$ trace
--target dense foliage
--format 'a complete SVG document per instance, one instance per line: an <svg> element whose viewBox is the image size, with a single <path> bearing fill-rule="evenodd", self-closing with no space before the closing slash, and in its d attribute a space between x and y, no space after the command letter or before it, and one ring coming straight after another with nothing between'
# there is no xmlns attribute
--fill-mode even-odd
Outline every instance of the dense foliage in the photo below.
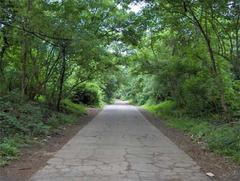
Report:
<svg viewBox="0 0 240 181"><path fill-rule="evenodd" d="M169 99L175 101L178 107L183 109L195 115L210 114L221 114L227 122L234 118L238 118L238 113L240 108L239 91L240 86L239 77L240 58L239 45L239 36L240 16L239 11L240 5L238 1L173 1L164 0L160 1L152 1L147 4L141 15L149 21L146 21L148 28L138 45L135 54L129 57L130 66L129 71L131 80L126 88L127 89L127 97L132 99L140 104L151 103L157 103L161 101Z"/></svg>
<svg viewBox="0 0 240 181"><path fill-rule="evenodd" d="M4 95L13 90L17 90L21 92L21 99L34 100L39 96L45 96L48 103L60 111L60 104L62 99L69 96L80 84L90 81L94 81L103 84L107 75L104 70L113 71L117 69L115 65L117 61L113 56L106 48L110 40L121 38L118 34L114 33L118 25L117 21L124 21L124 15L115 6L114 2L110 1L104 1L103 3L92 1L40 1L24 0L22 1L0 1L0 14L1 18L0 35L0 80L1 84L0 91L0 95Z"/></svg>
<svg viewBox="0 0 240 181"><path fill-rule="evenodd" d="M72 102L79 104L93 105L97 106L101 104L102 96L102 94L99 87L95 84L91 84L87 83L89 84L85 84L78 87L75 92L72 98Z"/></svg>

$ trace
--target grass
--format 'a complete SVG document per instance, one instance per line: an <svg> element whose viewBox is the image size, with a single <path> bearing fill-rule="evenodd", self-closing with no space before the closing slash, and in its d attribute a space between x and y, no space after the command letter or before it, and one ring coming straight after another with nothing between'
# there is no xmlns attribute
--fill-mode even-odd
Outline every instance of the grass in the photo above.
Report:
<svg viewBox="0 0 240 181"><path fill-rule="evenodd" d="M66 99L62 101L62 105L64 108L64 109L76 114L81 115L85 113L86 113L86 108L85 106L81 104L77 104L73 103L70 99Z"/></svg>
<svg viewBox="0 0 240 181"><path fill-rule="evenodd" d="M211 116L201 117L193 117L185 113L181 110L178 110L175 103L172 101L165 101L161 103L156 105L144 105L143 108L157 115L163 119L166 123L170 127L182 130L190 136L194 140L203 144L203 146L213 152L220 155L226 156L240 164L240 122L233 126L231 126L228 124L216 124L215 117Z"/></svg>
<svg viewBox="0 0 240 181"><path fill-rule="evenodd" d="M38 142L43 142L47 136L60 131L62 126L68 124L73 124L77 119L81 115L86 112L86 108L82 105L72 103L71 101L67 99L62 101L62 105L63 112L57 112L53 110L49 109L49 107L45 105L45 98L41 96L38 102L24 102L20 100L19 95L14 93L5 97L0 97L0 166L4 166L11 160L17 158L23 146Z"/></svg>

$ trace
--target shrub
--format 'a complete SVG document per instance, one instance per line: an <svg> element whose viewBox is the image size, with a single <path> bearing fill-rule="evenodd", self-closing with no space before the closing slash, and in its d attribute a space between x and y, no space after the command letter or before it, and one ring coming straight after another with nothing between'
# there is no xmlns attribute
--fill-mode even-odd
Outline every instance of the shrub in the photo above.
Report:
<svg viewBox="0 0 240 181"><path fill-rule="evenodd" d="M172 112L175 108L176 107L176 103L175 102L170 100L165 100L167 101L164 101L158 104L154 105L144 105L143 107L151 112L153 112L159 115L161 115L163 113L166 115L170 113L172 113Z"/></svg>
<svg viewBox="0 0 240 181"><path fill-rule="evenodd" d="M19 152L16 146L17 145L14 140L9 139L7 140L6 140L2 143L0 145L0 155L16 156L18 153Z"/></svg>
<svg viewBox="0 0 240 181"><path fill-rule="evenodd" d="M192 76L184 81L182 84L181 88L182 92L182 96L184 100L184 106L183 104L184 109L193 115L198 116L204 114L214 113L220 110L220 97L218 89L215 85L214 80L210 76L205 73L201 72L199 72L196 76Z"/></svg>
<svg viewBox="0 0 240 181"><path fill-rule="evenodd" d="M46 97L42 95L38 95L40 96L36 97L36 101L38 101L40 103L47 103Z"/></svg>
<svg viewBox="0 0 240 181"><path fill-rule="evenodd" d="M84 114L86 112L86 108L81 104L79 104L73 103L70 99L66 99L62 101L62 106L66 111L80 115Z"/></svg>
<svg viewBox="0 0 240 181"><path fill-rule="evenodd" d="M97 84L92 83L88 83L80 86L76 89L74 94L72 98L71 99L73 103L82 104L84 104L94 106L99 106L101 104L102 100L102 92L100 88Z"/></svg>

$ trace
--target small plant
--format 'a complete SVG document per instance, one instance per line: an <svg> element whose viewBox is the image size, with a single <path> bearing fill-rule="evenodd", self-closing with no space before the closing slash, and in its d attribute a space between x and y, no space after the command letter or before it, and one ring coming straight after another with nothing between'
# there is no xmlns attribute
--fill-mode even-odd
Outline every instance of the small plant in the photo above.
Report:
<svg viewBox="0 0 240 181"><path fill-rule="evenodd" d="M17 143L12 139L6 139L1 143L0 144L0 166L3 166L8 163L6 162L12 159L17 157L16 156L19 154L19 151Z"/></svg>

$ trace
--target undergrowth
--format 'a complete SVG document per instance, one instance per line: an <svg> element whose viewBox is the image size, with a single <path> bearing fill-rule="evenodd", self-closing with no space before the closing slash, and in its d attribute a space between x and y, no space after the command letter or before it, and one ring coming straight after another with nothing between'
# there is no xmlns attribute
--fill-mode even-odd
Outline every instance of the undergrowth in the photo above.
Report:
<svg viewBox="0 0 240 181"><path fill-rule="evenodd" d="M68 124L72 124L76 121L78 117L86 112L85 107L82 105L72 103L70 100L64 100L62 103L62 108L63 112L59 112L52 110L44 104L45 100L41 95L40 99L36 102L22 101L18 93L10 93L12 94L0 98L0 166L4 166L11 160L15 158L19 155L21 148L28 144L36 142L40 143L45 141L47 136L60 131L62 126Z"/></svg>
<svg viewBox="0 0 240 181"><path fill-rule="evenodd" d="M201 143L207 149L220 155L226 156L240 164L240 122L238 122L234 125L224 124L219 124L221 118L215 115L210 115L203 117L196 117L192 115L184 113L184 111L178 109L173 101L165 101L161 103L156 105L144 105L143 108L159 116L165 121L168 126L182 130L186 133L191 136L192 139L196 141Z"/></svg>

